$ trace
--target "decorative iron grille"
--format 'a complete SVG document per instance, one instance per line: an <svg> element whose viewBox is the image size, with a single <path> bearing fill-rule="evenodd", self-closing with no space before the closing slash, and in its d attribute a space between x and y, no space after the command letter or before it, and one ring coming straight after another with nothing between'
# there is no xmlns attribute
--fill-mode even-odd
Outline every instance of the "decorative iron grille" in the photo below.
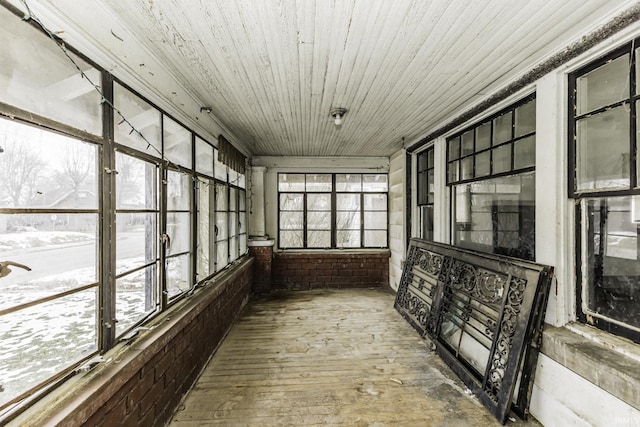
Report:
<svg viewBox="0 0 640 427"><path fill-rule="evenodd" d="M394 307L423 336L427 336L434 342L436 351L500 422L505 423L510 409L522 418L526 418L532 387L532 382L541 340L542 326L553 268L517 259L466 250L447 245L412 238Z"/></svg>

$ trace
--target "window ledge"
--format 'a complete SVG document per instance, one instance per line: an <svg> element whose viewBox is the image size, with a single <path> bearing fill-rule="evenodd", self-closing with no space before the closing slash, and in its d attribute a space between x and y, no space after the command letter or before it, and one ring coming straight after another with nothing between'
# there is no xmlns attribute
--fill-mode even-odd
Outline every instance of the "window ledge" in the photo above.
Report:
<svg viewBox="0 0 640 427"><path fill-rule="evenodd" d="M572 323L561 328L546 326L543 334L542 353L633 407L640 410L640 346L630 341L616 337L586 325Z"/></svg>
<svg viewBox="0 0 640 427"><path fill-rule="evenodd" d="M390 249L386 248L376 249L371 248L367 249L279 249L277 253L280 255L293 254L293 255L308 254L316 254L320 253L325 254L350 255L377 254L390 254Z"/></svg>

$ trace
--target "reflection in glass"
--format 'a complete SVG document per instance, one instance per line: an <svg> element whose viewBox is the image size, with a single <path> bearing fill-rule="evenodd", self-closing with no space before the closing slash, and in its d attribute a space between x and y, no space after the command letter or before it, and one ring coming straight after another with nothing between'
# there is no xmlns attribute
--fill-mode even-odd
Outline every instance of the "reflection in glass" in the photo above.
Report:
<svg viewBox="0 0 640 427"><path fill-rule="evenodd" d="M196 171L211 177L213 177L214 173L214 162L213 158L214 152L213 147L199 137L196 137L196 156L195 160L196 166Z"/></svg>
<svg viewBox="0 0 640 427"><path fill-rule="evenodd" d="M117 209L138 210L156 210L158 205L157 199L157 177L158 169L157 165L127 155L120 152L116 152L116 169L118 173L116 176L116 205Z"/></svg>
<svg viewBox="0 0 640 427"><path fill-rule="evenodd" d="M192 168L192 154L191 150L192 144L190 131L165 115L163 120L164 140L163 139L164 148L163 153L165 158L174 164L188 168Z"/></svg>
<svg viewBox="0 0 640 427"><path fill-rule="evenodd" d="M161 157L161 113L148 103L126 89L117 83L114 83L114 93L115 105L117 109L122 114L115 113L114 124L115 142L148 154L155 157Z"/></svg>
<svg viewBox="0 0 640 427"><path fill-rule="evenodd" d="M98 306L97 301L98 291L97 287L59 298L2 316L0 323L0 359L0 377L2 381L3 390L0 394L0 406L62 371L97 352L97 344L98 336L96 323Z"/></svg>
<svg viewBox="0 0 640 427"><path fill-rule="evenodd" d="M630 184L630 177L629 166L630 162L629 143L629 114L624 105L577 121L576 168L577 190L590 190L620 188L627 188Z"/></svg>
<svg viewBox="0 0 640 427"><path fill-rule="evenodd" d="M491 253L501 254L531 260L535 255L535 172L486 180L470 184L461 184L454 187L455 194L454 217L454 245Z"/></svg>
<svg viewBox="0 0 640 427"><path fill-rule="evenodd" d="M102 112L101 95L90 82L101 87L101 76L99 71L70 51L65 52L35 26L26 24L23 20L19 19L3 6L0 10L0 37L3 46L0 55L0 98L3 102L57 121L68 124L96 135L102 135ZM75 65L65 55L70 55L86 76L81 75Z"/></svg>
<svg viewBox="0 0 640 427"><path fill-rule="evenodd" d="M582 202L586 209L582 228L586 230L582 244L586 249L586 284L583 288L583 298L588 310L591 314L610 319L640 329L640 315L638 302L640 298L640 289L638 285L640 276L639 244L638 225L640 221L640 195L594 199L587 199Z"/></svg>
<svg viewBox="0 0 640 427"><path fill-rule="evenodd" d="M592 71L579 77L576 81L576 93L577 114L580 115L604 106L620 101L629 97L629 79L630 64L629 53L606 63Z"/></svg>
<svg viewBox="0 0 640 427"><path fill-rule="evenodd" d="M188 211L190 208L190 200L192 185L192 177L184 173L169 170L167 173L167 182L166 186L167 198L167 210L177 210Z"/></svg>

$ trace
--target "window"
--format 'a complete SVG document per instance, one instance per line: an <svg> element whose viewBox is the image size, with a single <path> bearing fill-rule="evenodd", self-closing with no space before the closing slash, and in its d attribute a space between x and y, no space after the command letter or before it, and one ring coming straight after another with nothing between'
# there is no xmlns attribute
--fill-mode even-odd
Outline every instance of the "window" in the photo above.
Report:
<svg viewBox="0 0 640 427"><path fill-rule="evenodd" d="M534 261L535 252L535 99L532 95L480 123L469 128L447 139L447 181L451 191L452 209L452 240L455 245L471 249L521 258Z"/></svg>
<svg viewBox="0 0 640 427"><path fill-rule="evenodd" d="M427 240L433 240L434 236L434 181L435 177L434 147L431 146L418 155L418 178L417 187L418 199L417 203L419 207L421 228L421 238Z"/></svg>
<svg viewBox="0 0 640 427"><path fill-rule="evenodd" d="M68 57L55 42L29 24L0 6L1 33L7 41L0 55L4 61L0 74L0 260L3 264L0 274L0 421L24 409L42 390L64 378L85 361L112 348L132 330L171 305L207 278L247 253L245 176L219 161L214 146L91 63L68 47ZM4 261L11 261L10 272L4 268Z"/></svg>
<svg viewBox="0 0 640 427"><path fill-rule="evenodd" d="M577 236L576 263L579 267L577 293L577 316L581 321L640 342L640 227L640 187L638 178L637 149L638 142L637 105L639 101L637 59L638 51L631 43L571 74L569 80L570 119L569 128L570 153L569 194L576 199L576 224Z"/></svg>
<svg viewBox="0 0 640 427"><path fill-rule="evenodd" d="M279 203L279 248L378 248L387 246L388 179L386 174L298 174L280 173L278 177Z"/></svg>

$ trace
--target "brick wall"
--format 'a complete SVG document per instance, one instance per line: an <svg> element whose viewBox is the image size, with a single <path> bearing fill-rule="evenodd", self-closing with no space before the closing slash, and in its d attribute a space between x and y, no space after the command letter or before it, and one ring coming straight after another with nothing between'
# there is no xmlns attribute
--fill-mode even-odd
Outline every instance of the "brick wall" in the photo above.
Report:
<svg viewBox="0 0 640 427"><path fill-rule="evenodd" d="M68 384L65 398L48 396L15 420L20 425L111 426L120 425L143 426L162 426L167 423L185 393L189 390L202 369L224 337L249 297L253 270L253 257L217 277L215 282L196 292L192 297L181 302L155 323L156 327L130 344L105 356L119 362L100 365L73 384ZM56 405L48 406L47 400L54 400Z"/></svg>
<svg viewBox="0 0 640 427"><path fill-rule="evenodd" d="M272 265L273 249L272 245L268 246L252 246L250 242L249 247L249 254L255 258L253 275L252 294L262 294L269 293L271 289L272 279Z"/></svg>
<svg viewBox="0 0 640 427"><path fill-rule="evenodd" d="M352 252L345 253L341 252L326 251L297 253L291 252L275 252L272 265L272 288L277 289L302 290L324 288L385 288L389 286L389 261L390 253L387 249L380 251Z"/></svg>

